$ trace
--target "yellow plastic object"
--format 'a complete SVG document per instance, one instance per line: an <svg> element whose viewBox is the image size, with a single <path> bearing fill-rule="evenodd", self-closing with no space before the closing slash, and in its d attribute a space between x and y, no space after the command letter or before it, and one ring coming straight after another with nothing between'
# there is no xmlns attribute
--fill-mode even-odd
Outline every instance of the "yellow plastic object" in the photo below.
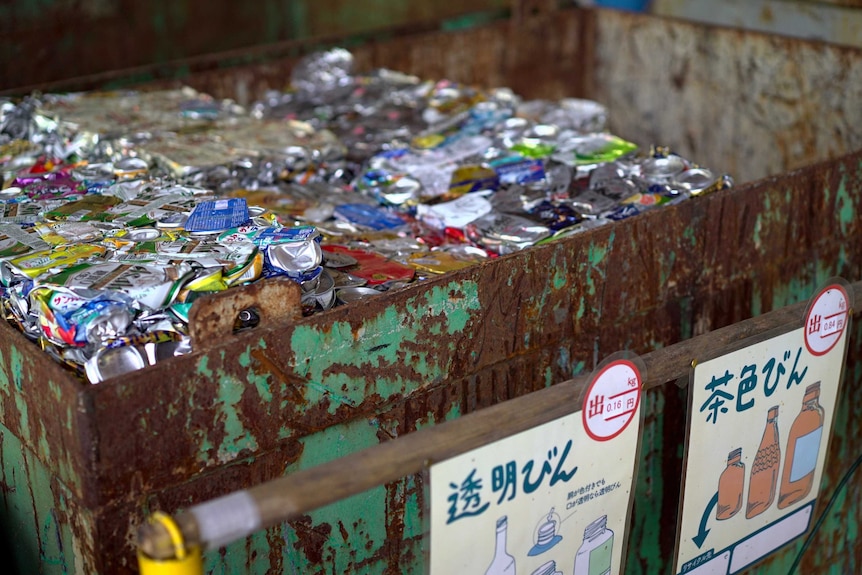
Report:
<svg viewBox="0 0 862 575"><path fill-rule="evenodd" d="M169 559L161 560L150 558L139 549L137 553L140 573L142 575L203 575L203 565L201 549L197 545L187 549L180 530L172 518L166 514L159 512L150 515L149 522L154 523L159 523L166 529L170 536L175 550L175 556Z"/></svg>

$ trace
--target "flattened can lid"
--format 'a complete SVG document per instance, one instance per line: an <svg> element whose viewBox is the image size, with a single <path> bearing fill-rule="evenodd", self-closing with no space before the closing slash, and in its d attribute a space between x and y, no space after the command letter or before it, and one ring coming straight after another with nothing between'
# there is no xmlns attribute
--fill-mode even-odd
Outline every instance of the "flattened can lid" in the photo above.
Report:
<svg viewBox="0 0 862 575"><path fill-rule="evenodd" d="M123 239L134 242L142 242L154 240L161 236L161 232L154 228L134 228L128 230Z"/></svg>
<svg viewBox="0 0 862 575"><path fill-rule="evenodd" d="M442 251L433 251L428 253L417 253L410 255L407 259L407 263L418 270L434 274L442 274L474 265L472 263L458 258L453 254Z"/></svg>
<svg viewBox="0 0 862 575"><path fill-rule="evenodd" d="M12 186L4 189L0 190L0 200L12 198L19 196L23 193L23 190L19 187Z"/></svg>
<svg viewBox="0 0 862 575"><path fill-rule="evenodd" d="M367 280L351 274L347 272L341 271L334 269L327 270L334 280L336 288L343 287L362 287L367 284Z"/></svg>
<svg viewBox="0 0 862 575"><path fill-rule="evenodd" d="M368 298L380 295L381 292L372 288L364 287L341 287L336 290L336 296L339 303L344 304L360 301Z"/></svg>
<svg viewBox="0 0 862 575"><path fill-rule="evenodd" d="M644 160L641 164L642 176L651 183L657 182L661 183L673 178L676 175L685 170L686 166L685 162L679 155L669 155L665 157L655 157Z"/></svg>
<svg viewBox="0 0 862 575"><path fill-rule="evenodd" d="M171 213L156 222L156 227L160 229L176 229L183 228L188 219L187 215L180 213Z"/></svg>
<svg viewBox="0 0 862 575"><path fill-rule="evenodd" d="M85 371L89 381L93 384L144 368L147 364L140 352L135 346L127 346L109 349L102 349L96 352L85 364Z"/></svg>
<svg viewBox="0 0 862 575"><path fill-rule="evenodd" d="M92 163L87 165L72 169L71 176L78 181L106 181L113 180L114 176L114 166L110 163Z"/></svg>
<svg viewBox="0 0 862 575"><path fill-rule="evenodd" d="M328 268L343 268L357 265L358 261L350 255L342 252L324 251L323 254L323 265Z"/></svg>
<svg viewBox="0 0 862 575"><path fill-rule="evenodd" d="M679 174L674 178L674 182L681 187L689 191L694 195L699 193L714 185L717 179L713 172L707 169L697 168L692 168Z"/></svg>

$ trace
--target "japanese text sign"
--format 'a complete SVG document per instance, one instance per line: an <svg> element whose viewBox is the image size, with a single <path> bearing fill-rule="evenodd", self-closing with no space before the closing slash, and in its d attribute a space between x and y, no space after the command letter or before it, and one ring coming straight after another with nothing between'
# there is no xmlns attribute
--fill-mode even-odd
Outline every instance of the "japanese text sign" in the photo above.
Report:
<svg viewBox="0 0 862 575"><path fill-rule="evenodd" d="M573 396L573 413L439 463L430 467L430 573L434 575L470 574L581 575L620 573L639 442L642 379L639 369L629 360L618 360L607 364L593 379L578 409Z"/></svg>
<svg viewBox="0 0 862 575"><path fill-rule="evenodd" d="M821 291L809 306L804 326L695 365L692 378L690 420L675 573L691 573L695 575L726 575L738 573L807 532L818 492L835 410L844 358L850 305L846 290L836 283Z"/></svg>

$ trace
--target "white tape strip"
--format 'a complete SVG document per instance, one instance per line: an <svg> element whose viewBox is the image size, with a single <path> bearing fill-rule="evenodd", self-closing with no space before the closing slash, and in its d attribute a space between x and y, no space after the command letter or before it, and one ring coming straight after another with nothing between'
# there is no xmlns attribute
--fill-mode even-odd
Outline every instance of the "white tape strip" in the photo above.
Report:
<svg viewBox="0 0 862 575"><path fill-rule="evenodd" d="M205 549L217 549L239 539L246 537L261 528L261 518L256 504L250 494L246 491L240 491L193 507L189 510L197 519L200 535Z"/></svg>

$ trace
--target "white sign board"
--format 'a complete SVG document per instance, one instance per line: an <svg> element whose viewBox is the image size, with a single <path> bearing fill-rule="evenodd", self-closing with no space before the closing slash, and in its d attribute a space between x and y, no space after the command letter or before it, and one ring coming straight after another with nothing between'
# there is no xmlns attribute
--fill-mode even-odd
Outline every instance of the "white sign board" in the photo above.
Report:
<svg viewBox="0 0 862 575"><path fill-rule="evenodd" d="M430 467L430 573L434 575L476 574L497 575L611 575L620 573L639 442L642 379L637 367L626 359L610 363L594 378L584 398L582 412L573 405L573 413L442 462Z"/></svg>
<svg viewBox="0 0 862 575"><path fill-rule="evenodd" d="M832 425L845 352L849 304L846 291L837 284L821 291L809 307L803 327L695 365L692 376L690 421L675 574L726 575L740 572L807 532L818 492Z"/></svg>

